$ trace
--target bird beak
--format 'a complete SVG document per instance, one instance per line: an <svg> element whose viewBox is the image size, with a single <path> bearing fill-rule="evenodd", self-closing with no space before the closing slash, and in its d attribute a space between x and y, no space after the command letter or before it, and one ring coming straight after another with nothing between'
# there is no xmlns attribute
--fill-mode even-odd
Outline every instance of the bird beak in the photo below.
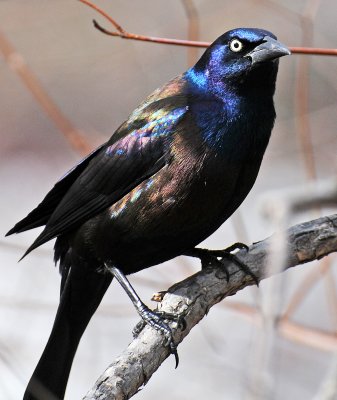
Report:
<svg viewBox="0 0 337 400"><path fill-rule="evenodd" d="M263 62L273 60L280 57L291 54L290 50L284 45L278 41L268 36L264 36L263 43L254 48L252 51L244 56L251 59L253 65Z"/></svg>

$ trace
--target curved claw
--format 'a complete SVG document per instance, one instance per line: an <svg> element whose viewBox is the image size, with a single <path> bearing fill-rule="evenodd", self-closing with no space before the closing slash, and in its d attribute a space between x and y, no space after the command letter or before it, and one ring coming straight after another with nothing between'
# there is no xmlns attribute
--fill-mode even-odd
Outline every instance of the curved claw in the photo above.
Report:
<svg viewBox="0 0 337 400"><path fill-rule="evenodd" d="M179 315L177 319L177 323L178 327L181 331L185 331L186 327L187 329L187 324L185 319L183 315Z"/></svg>
<svg viewBox="0 0 337 400"><path fill-rule="evenodd" d="M179 358L177 350L177 347L173 341L171 341L170 344L170 350L171 354L173 354L175 358L175 370L178 367L179 363Z"/></svg>
<svg viewBox="0 0 337 400"><path fill-rule="evenodd" d="M170 327L156 314L154 313L158 319L153 325L147 321L145 322L149 323L149 325L155 329L160 331L165 337L166 339L165 346L168 346L170 350L170 353L174 355L175 359L175 368L177 368L179 364L179 358L176 344L174 343L172 331Z"/></svg>
<svg viewBox="0 0 337 400"><path fill-rule="evenodd" d="M254 281L257 286L259 286L259 281L256 275L251 271L249 267L238 258L235 254L228 253L223 257L226 257L236 264L245 274L250 276Z"/></svg>
<svg viewBox="0 0 337 400"><path fill-rule="evenodd" d="M141 315L142 319L136 326L133 330L134 337L137 337L140 332L142 331L146 324L147 324L164 335L165 339L164 345L169 347L170 353L174 355L176 364L176 369L179 363L179 358L176 345L173 340L173 336L171 328L164 322L163 318L176 320L178 318L173 314L162 312L155 312L150 310L146 307L143 307ZM186 328L186 322L185 323L184 328Z"/></svg>

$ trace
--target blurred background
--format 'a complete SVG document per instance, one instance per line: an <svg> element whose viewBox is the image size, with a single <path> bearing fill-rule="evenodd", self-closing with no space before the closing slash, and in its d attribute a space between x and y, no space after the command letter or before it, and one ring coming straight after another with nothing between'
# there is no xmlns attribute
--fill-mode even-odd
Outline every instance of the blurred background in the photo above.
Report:
<svg viewBox="0 0 337 400"><path fill-rule="evenodd" d="M156 88L194 64L202 50L124 40L106 36L94 29L92 18L111 30L107 22L91 9L77 1L0 0L0 179L3 188L0 203L0 400L21 399L26 385L47 341L57 308L60 279L53 262L52 243L47 243L18 264L18 260L37 235L39 230L4 239L5 233L39 203L53 184L87 152L107 139L143 98ZM323 395L329 375L337 382L337 316L336 257L332 256L318 262L298 267L276 278L282 290L276 308L279 323L274 328L270 353L262 371L267 387L264 395L254 392L259 358L256 349L262 334L260 310L267 283L262 283L260 289L248 288L217 305L179 347L181 363L176 371L172 356L161 367L137 398L166 400L205 399L337 399ZM236 241L249 243L265 238L277 228L261 215L261 196L272 189L282 191L310 182L332 177L336 175L337 123L337 59L332 57L294 55L281 59L275 99L278 118L256 185L238 212L201 246L212 248L224 248ZM259 27L272 31L287 46L336 47L337 4L334 0L271 1L267 0L174 0L140 0L136 1L95 1L128 31L146 35L212 41L227 30L237 27ZM66 399L80 399L113 359L120 354L132 339L131 331L138 318L129 300L114 281L83 337L71 372ZM130 279L145 302L154 307L150 300L152 293L163 290L201 268L196 261L182 257L134 275ZM318 217L318 210L292 217L289 224ZM326 214L337 210L322 210Z"/></svg>

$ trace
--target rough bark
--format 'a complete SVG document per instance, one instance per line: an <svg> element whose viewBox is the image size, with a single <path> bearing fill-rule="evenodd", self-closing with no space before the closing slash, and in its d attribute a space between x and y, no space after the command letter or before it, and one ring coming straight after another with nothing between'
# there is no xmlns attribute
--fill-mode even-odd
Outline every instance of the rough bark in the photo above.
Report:
<svg viewBox="0 0 337 400"><path fill-rule="evenodd" d="M238 266L226 260L224 263L230 275L228 283L224 269L218 266L207 268L172 286L159 306L159 310L184 316L186 323L186 329L182 331L174 322L170 324L173 331L175 343L179 343L187 336L190 331L208 312L211 307L226 297L234 294L245 287L254 284L253 279L241 271ZM83 399L88 400L125 400L133 396L141 387L145 385L164 360L170 355L168 349L163 343L163 335L146 326L139 336L133 340L127 348L106 370ZM286 231L287 238L288 256L285 269L321 258L337 250L337 214L293 226ZM238 258L246 264L259 280L266 278L265 262L272 237L250 246L248 251L242 250L237 253Z"/></svg>

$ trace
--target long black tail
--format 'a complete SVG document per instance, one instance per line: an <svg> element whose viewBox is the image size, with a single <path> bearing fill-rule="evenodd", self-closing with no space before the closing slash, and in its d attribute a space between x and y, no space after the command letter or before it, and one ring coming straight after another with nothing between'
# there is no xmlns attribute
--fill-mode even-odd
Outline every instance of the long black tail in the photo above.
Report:
<svg viewBox="0 0 337 400"><path fill-rule="evenodd" d="M65 391L73 360L81 337L111 282L113 276L109 274L98 273L93 270L87 268L72 266L69 271L61 297L57 313L50 337L38 364L30 380L24 395L24 400L59 400L64 398Z"/></svg>

